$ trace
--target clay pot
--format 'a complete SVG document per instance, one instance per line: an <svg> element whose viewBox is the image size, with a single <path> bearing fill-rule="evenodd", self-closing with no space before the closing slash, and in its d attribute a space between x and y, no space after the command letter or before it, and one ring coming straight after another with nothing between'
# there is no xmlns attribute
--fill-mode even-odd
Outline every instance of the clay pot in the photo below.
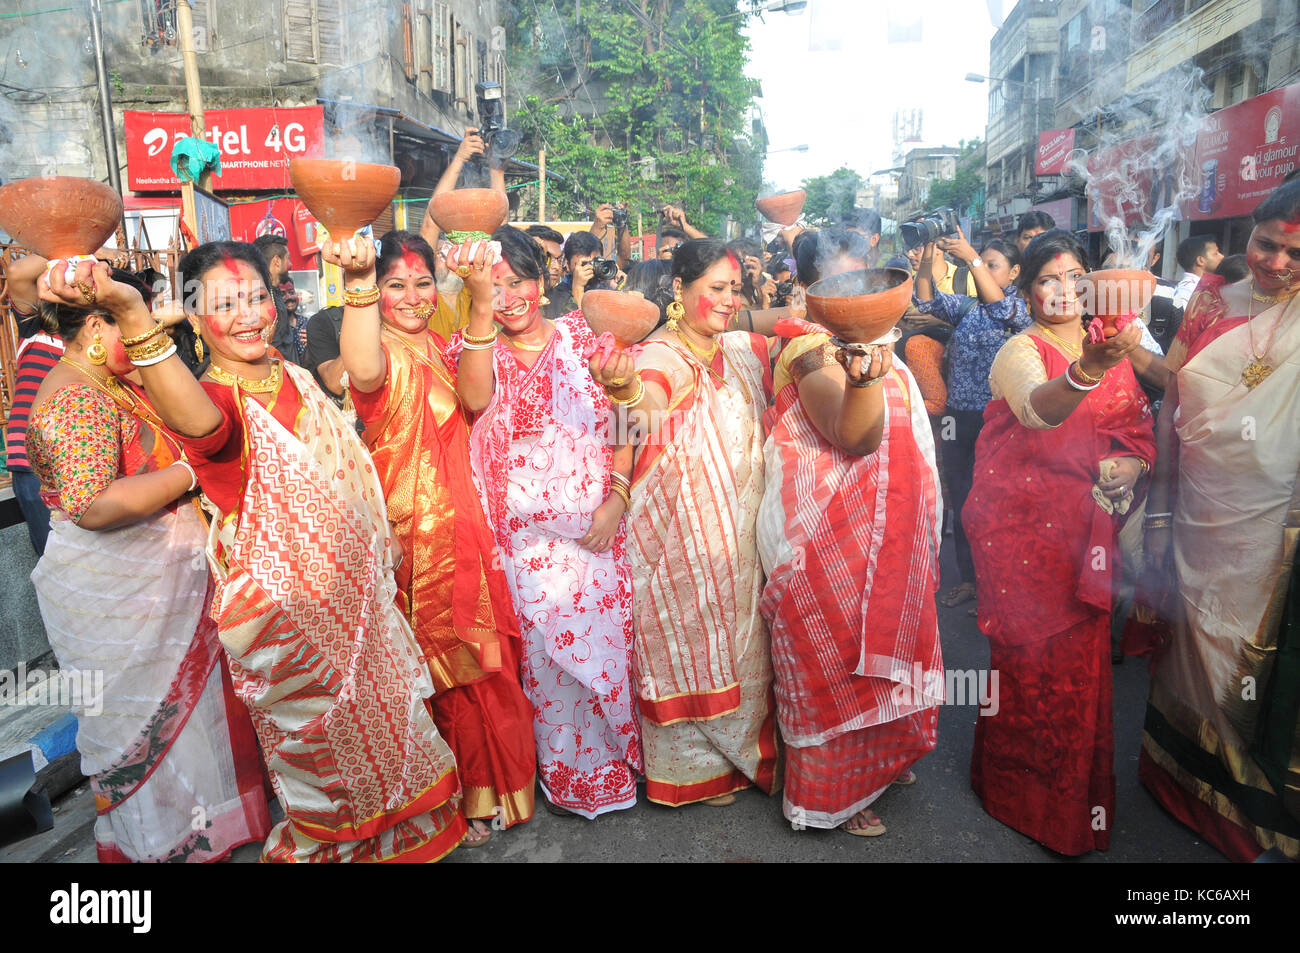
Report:
<svg viewBox="0 0 1300 953"><path fill-rule="evenodd" d="M508 202L505 195L493 189L470 188L454 190L433 196L430 205L431 214L442 232L465 232L476 231L491 234L505 222L508 214Z"/></svg>
<svg viewBox="0 0 1300 953"><path fill-rule="evenodd" d="M609 290L594 290L583 294L582 311L588 324L597 335L608 332L614 336L620 349L640 342L654 329L660 319L660 311L657 305L639 295Z"/></svg>
<svg viewBox="0 0 1300 953"><path fill-rule="evenodd" d="M92 255L101 248L122 221L123 205L121 197L108 185L91 179L61 176L18 180L0 188L0 226L13 240L46 259L63 259L76 255Z"/></svg>
<svg viewBox="0 0 1300 953"><path fill-rule="evenodd" d="M390 203L397 191L400 181L400 170L394 166L341 160L300 158L289 160L289 173L293 188L315 218L323 224L333 240L348 240L360 229L371 224Z"/></svg>
<svg viewBox="0 0 1300 953"><path fill-rule="evenodd" d="M865 344L880 338L898 323L911 301L913 282L909 272L895 267L846 272L823 279L808 287L805 297L809 318L825 327L844 341Z"/></svg>
<svg viewBox="0 0 1300 953"><path fill-rule="evenodd" d="M1137 315L1148 304L1157 286L1157 279L1151 272L1134 269L1106 269L1087 274L1076 283L1076 294L1083 302L1085 313L1102 319L1105 338L1113 337L1119 332L1115 322L1118 317L1127 314Z"/></svg>
<svg viewBox="0 0 1300 953"><path fill-rule="evenodd" d="M788 227L796 222L803 208L806 198L806 193L803 189L771 195L756 200L756 208L768 221Z"/></svg>

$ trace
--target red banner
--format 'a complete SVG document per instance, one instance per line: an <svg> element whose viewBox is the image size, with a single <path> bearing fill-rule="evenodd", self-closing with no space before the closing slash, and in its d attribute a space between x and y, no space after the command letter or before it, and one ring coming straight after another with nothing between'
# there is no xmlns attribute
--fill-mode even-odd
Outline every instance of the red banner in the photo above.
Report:
<svg viewBox="0 0 1300 953"><path fill-rule="evenodd" d="M1250 215L1264 197L1282 183L1284 176L1297 167L1300 144L1300 83L1262 94L1212 114L1200 123L1191 172L1200 180L1197 195L1184 209L1185 215L1192 220Z"/></svg>
<svg viewBox="0 0 1300 953"><path fill-rule="evenodd" d="M289 189L288 160L300 157L319 157L323 155L323 108L319 106L212 110L205 112L206 138L220 147L222 174L213 178L213 189L221 190ZM140 191L179 191L180 184L169 164L175 140L191 135L188 113L125 111L125 130L129 189Z"/></svg>
<svg viewBox="0 0 1300 953"><path fill-rule="evenodd" d="M1041 132L1039 137L1035 175L1049 175L1060 174L1065 171L1067 159L1074 148L1075 129L1049 130Z"/></svg>
<svg viewBox="0 0 1300 953"><path fill-rule="evenodd" d="M230 208L232 240L252 243L263 234L274 234L284 238L290 253L291 270L314 269L317 247L314 243L304 246L301 217L310 222L314 222L301 201L295 198L280 198L240 204L232 204Z"/></svg>

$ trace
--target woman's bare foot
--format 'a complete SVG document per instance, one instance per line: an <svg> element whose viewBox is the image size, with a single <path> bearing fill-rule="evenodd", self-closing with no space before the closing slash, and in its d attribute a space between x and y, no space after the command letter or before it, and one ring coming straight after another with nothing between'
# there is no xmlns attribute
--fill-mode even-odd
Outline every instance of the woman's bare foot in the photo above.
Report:
<svg viewBox="0 0 1300 953"><path fill-rule="evenodd" d="M872 811L864 809L840 825L840 829L851 835L869 837L882 835L887 831L881 820Z"/></svg>
<svg viewBox="0 0 1300 953"><path fill-rule="evenodd" d="M731 805L735 802L736 798L734 794L730 793L703 800L701 803L712 806L719 807Z"/></svg>

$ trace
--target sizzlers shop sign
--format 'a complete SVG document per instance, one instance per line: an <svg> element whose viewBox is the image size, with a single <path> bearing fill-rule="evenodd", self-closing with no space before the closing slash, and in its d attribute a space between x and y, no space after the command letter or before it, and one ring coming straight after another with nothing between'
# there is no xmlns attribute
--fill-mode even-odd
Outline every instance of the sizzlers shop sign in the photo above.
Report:
<svg viewBox="0 0 1300 953"><path fill-rule="evenodd" d="M323 156L323 109L319 106L212 110L204 112L205 137L220 148L222 173L212 178L215 190L289 189L288 162L294 158ZM180 183L169 164L175 141L190 135L191 125L188 113L125 111L125 129L129 188L136 191L178 191Z"/></svg>

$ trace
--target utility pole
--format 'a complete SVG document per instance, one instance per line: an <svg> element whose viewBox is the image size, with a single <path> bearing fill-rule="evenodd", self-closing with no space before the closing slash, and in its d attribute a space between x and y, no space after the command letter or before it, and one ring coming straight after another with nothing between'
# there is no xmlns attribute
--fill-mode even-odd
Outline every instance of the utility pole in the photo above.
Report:
<svg viewBox="0 0 1300 953"><path fill-rule="evenodd" d="M539 204L538 219L539 223L544 223L546 219L546 152L544 148L538 150L539 168Z"/></svg>
<svg viewBox="0 0 1300 953"><path fill-rule="evenodd" d="M191 117L191 134L194 138L205 139L202 99L198 76L197 61L194 45L192 11L190 0L176 0L176 11L178 42L181 51L186 92L187 107ZM197 236L198 230L194 194L194 183L182 179L182 213L192 235ZM210 169L204 168L197 183L199 187L210 193L212 186Z"/></svg>
<svg viewBox="0 0 1300 953"><path fill-rule="evenodd" d="M110 92L105 62L102 31L102 15L101 0L89 0L89 9L100 106L100 117L106 152L107 161L108 181L113 189L122 195L117 145Z"/></svg>

